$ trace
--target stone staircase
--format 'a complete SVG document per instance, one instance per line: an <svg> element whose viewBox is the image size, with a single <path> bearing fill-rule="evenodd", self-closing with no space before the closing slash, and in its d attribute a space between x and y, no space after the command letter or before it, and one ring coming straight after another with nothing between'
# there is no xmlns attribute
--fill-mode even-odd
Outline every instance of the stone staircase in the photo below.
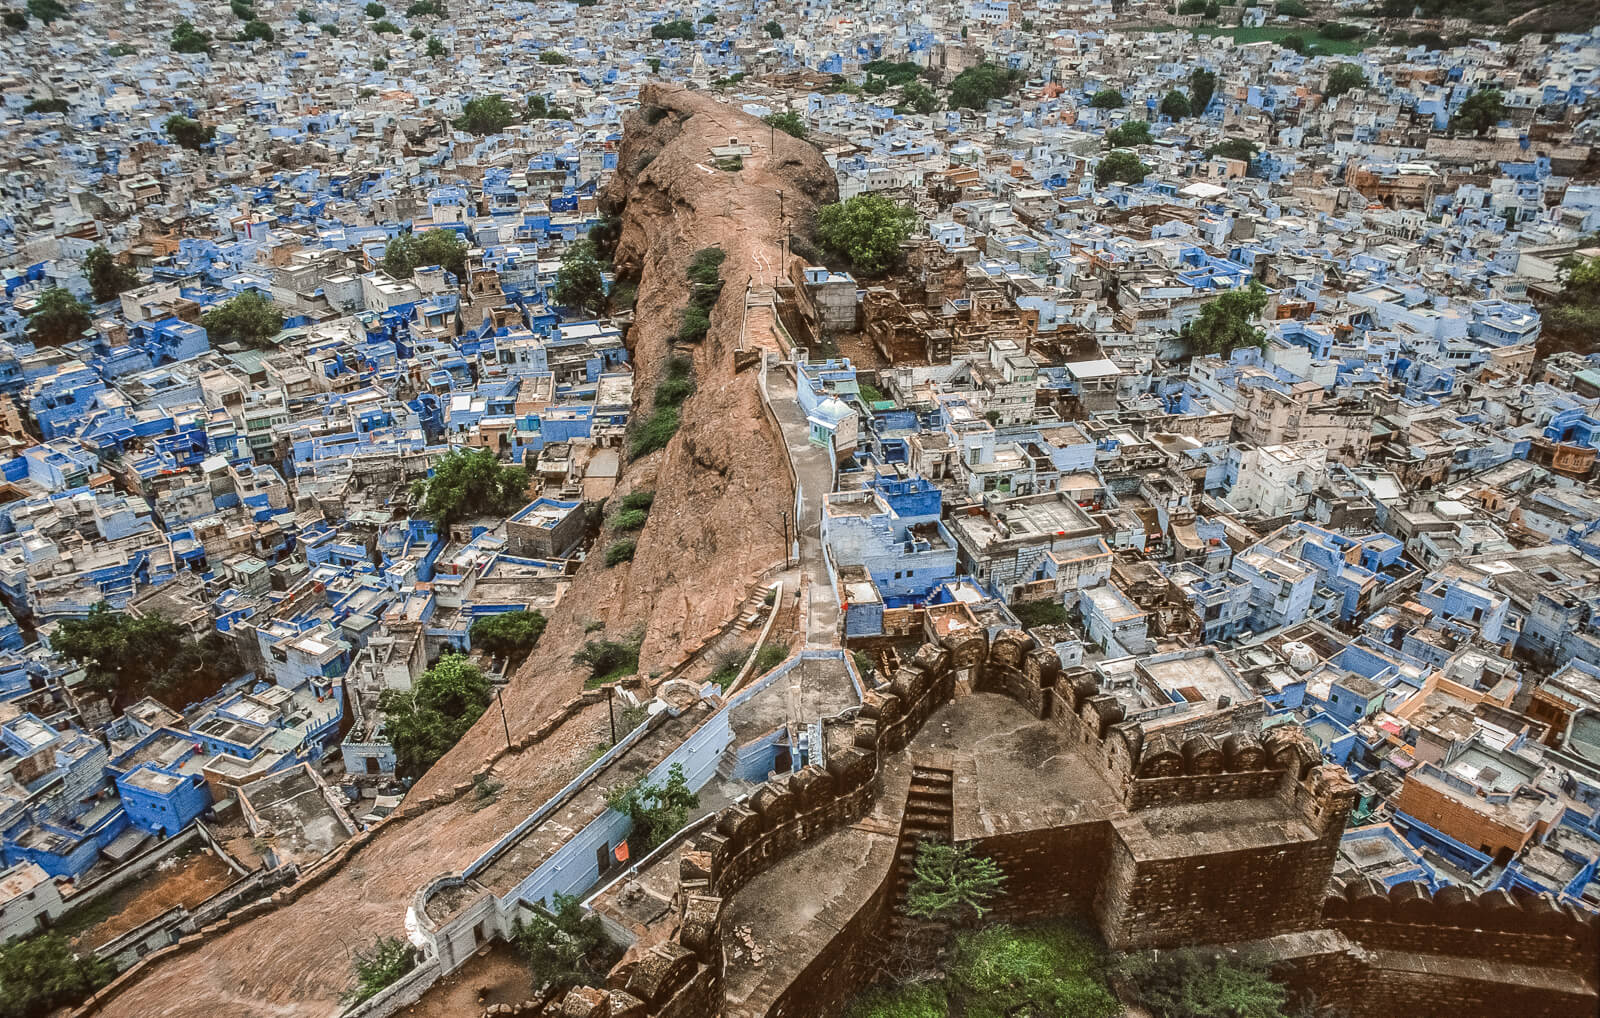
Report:
<svg viewBox="0 0 1600 1018"><path fill-rule="evenodd" d="M942 942L947 924L912 917L905 912L909 889L914 879L914 865L918 843L927 840L950 844L953 836L953 801L954 769L942 761L914 761L896 852L894 907L890 920L890 932L893 937L904 940Z"/></svg>

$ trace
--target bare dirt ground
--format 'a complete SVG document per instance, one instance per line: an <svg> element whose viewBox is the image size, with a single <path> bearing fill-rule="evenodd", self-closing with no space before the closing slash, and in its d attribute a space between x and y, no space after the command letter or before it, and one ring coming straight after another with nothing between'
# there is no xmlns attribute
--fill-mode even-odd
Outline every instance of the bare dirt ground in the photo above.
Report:
<svg viewBox="0 0 1600 1018"><path fill-rule="evenodd" d="M716 244L725 249L724 287L707 341L692 352L697 390L684 405L681 429L666 449L626 465L616 492L653 489L657 496L632 564L607 569L598 555L585 563L534 653L519 670L503 699L512 732L528 731L580 689L585 675L570 661L592 619L603 621L612 639L644 624L640 668L646 674L671 662L730 617L768 570L783 561L779 513L793 501L782 442L764 418L753 368L735 374L732 354L739 344L776 348L768 322L744 329L745 282L768 284L778 275L779 205L790 229L802 231L818 203L835 200L837 185L818 151L704 95L650 86L641 99L655 121L637 114L628 123L608 201L622 210L624 229L617 253L618 269L640 275L637 324L630 335L637 373L635 414L647 415L688 294L684 271L696 250ZM464 868L581 769L607 724L604 704L589 708L541 745L503 759L493 774L506 785L493 805L473 812L464 800L388 826L324 883L289 904L154 967L101 1011L112 1018L318 1018L338 1013L338 996L350 984L349 954L381 935L403 935L404 914L417 887L435 875ZM412 796L426 796L466 779L504 738L498 710L492 708L455 749L420 781ZM737 174L708 169L709 149L736 136L756 147ZM480 1013L442 1010L430 994L416 1014Z"/></svg>
<svg viewBox="0 0 1600 1018"><path fill-rule="evenodd" d="M407 1018L477 1018L487 1007L498 1004L518 1004L530 998L531 990L528 969L511 946L497 942L483 953L475 956L460 970L436 984L418 1003L396 1013Z"/></svg>
<svg viewBox="0 0 1600 1018"><path fill-rule="evenodd" d="M208 849L200 849L178 859L173 867L165 870L158 868L136 881L85 907L106 918L86 927L73 938L75 947L83 951L97 948L177 905L193 907L228 886L238 877L231 868Z"/></svg>

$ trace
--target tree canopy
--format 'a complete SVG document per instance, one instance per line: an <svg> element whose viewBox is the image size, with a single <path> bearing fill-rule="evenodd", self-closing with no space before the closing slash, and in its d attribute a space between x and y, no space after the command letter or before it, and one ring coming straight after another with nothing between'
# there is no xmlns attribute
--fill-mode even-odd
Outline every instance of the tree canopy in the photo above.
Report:
<svg viewBox="0 0 1600 1018"><path fill-rule="evenodd" d="M979 921L989 910L989 903L1005 879L997 864L991 858L974 854L969 846L957 846L930 841L918 842L913 864L913 877L907 892L906 912L914 917L947 922Z"/></svg>
<svg viewBox="0 0 1600 1018"><path fill-rule="evenodd" d="M791 111L782 111L767 115L764 120L767 124L796 138L803 140L807 137L808 131L804 121L798 114Z"/></svg>
<svg viewBox="0 0 1600 1018"><path fill-rule="evenodd" d="M1253 160L1258 151L1258 146L1254 141L1243 138L1227 138L1208 147L1205 151L1207 157L1221 156L1223 158L1241 160L1248 163Z"/></svg>
<svg viewBox="0 0 1600 1018"><path fill-rule="evenodd" d="M63 98L51 97L35 99L26 104L23 110L24 114L41 114L64 113L69 112L70 104Z"/></svg>
<svg viewBox="0 0 1600 1018"><path fill-rule="evenodd" d="M500 95L485 95L468 100L463 107L463 114L453 122L457 128L481 136L498 133L517 119L516 110Z"/></svg>
<svg viewBox="0 0 1600 1018"><path fill-rule="evenodd" d="M1362 69L1357 65L1349 63L1339 63L1329 72L1328 81L1324 91L1325 98L1332 99L1342 95L1354 89L1368 85L1368 80Z"/></svg>
<svg viewBox="0 0 1600 1018"><path fill-rule="evenodd" d="M776 39L780 39L784 38L784 30L780 24L774 20L769 20L763 27L763 31L771 38Z"/></svg>
<svg viewBox="0 0 1600 1018"><path fill-rule="evenodd" d="M1006 96L1022 78L1020 72L991 63L985 62L963 70L951 83L949 93L949 104L952 109L966 108L983 109L990 100Z"/></svg>
<svg viewBox="0 0 1600 1018"><path fill-rule="evenodd" d="M1125 149L1119 149L1108 153L1097 165L1095 176L1096 186L1103 187L1112 182L1137 183L1143 180L1150 172L1149 167L1141 162L1136 154Z"/></svg>
<svg viewBox="0 0 1600 1018"><path fill-rule="evenodd" d="M103 303L113 299L123 292L136 286L140 280L133 270L118 263L105 247L97 245L86 254L83 261L83 269L88 279L93 298L96 303Z"/></svg>
<svg viewBox="0 0 1600 1018"><path fill-rule="evenodd" d="M432 476L413 482L411 495L415 513L443 529L460 518L484 515L506 516L526 503L529 479L526 469L502 464L491 450L453 449L436 462Z"/></svg>
<svg viewBox="0 0 1600 1018"><path fill-rule="evenodd" d="M197 29L189 20L180 20L170 33L170 47L176 53L209 53L211 48L209 33Z"/></svg>
<svg viewBox="0 0 1600 1018"><path fill-rule="evenodd" d="M492 683L466 656L447 653L439 662L418 676L409 690L390 688L383 690L379 698L379 707L384 715L384 731L396 754L397 772L401 777L418 777L460 740L487 708L493 697Z"/></svg>
<svg viewBox="0 0 1600 1018"><path fill-rule="evenodd" d="M90 309L63 287L51 287L40 294L35 309L29 316L26 328L27 339L39 345L59 346L78 339L92 323Z"/></svg>
<svg viewBox="0 0 1600 1018"><path fill-rule="evenodd" d="M1191 351L1197 355L1227 354L1234 349L1249 346L1265 347L1265 333L1254 322L1267 305L1267 293L1258 283L1252 282L1248 288L1229 291L1201 306L1199 316L1183 325L1180 334L1189 344Z"/></svg>
<svg viewBox="0 0 1600 1018"><path fill-rule="evenodd" d="M283 329L284 317L266 296L252 289L223 302L205 314L201 320L211 340L225 342L237 342L259 348L265 347Z"/></svg>
<svg viewBox="0 0 1600 1018"><path fill-rule="evenodd" d="M631 853L642 857L663 843L686 824L690 811L699 805L699 796L689 789L682 764L674 763L669 770L668 777L664 783L651 782L647 777L642 777L632 785L613 790L608 799L609 807L629 817L632 822L632 828L628 837Z"/></svg>
<svg viewBox="0 0 1600 1018"><path fill-rule="evenodd" d="M399 234L387 243L382 264L385 273L397 280L409 279L418 267L438 265L461 280L466 276L466 255L470 245L458 234L450 229L433 229L418 233L410 232Z"/></svg>
<svg viewBox="0 0 1600 1018"><path fill-rule="evenodd" d="M216 133L215 127L179 114L173 114L164 123L164 129L176 144L189 150L198 151L213 141Z"/></svg>
<svg viewBox="0 0 1600 1018"><path fill-rule="evenodd" d="M121 706L151 695L180 708L211 695L244 670L226 638L212 629L196 641L186 628L158 614L134 616L113 610L102 601L83 619L63 619L49 638L51 648L83 666L89 687Z"/></svg>
<svg viewBox="0 0 1600 1018"><path fill-rule="evenodd" d="M1187 118L1192 115L1192 108L1189 98L1181 91L1174 89L1168 92L1161 102L1159 109L1162 114L1175 120Z"/></svg>
<svg viewBox="0 0 1600 1018"><path fill-rule="evenodd" d="M1506 115L1506 108L1503 101L1503 95L1498 89L1485 89L1473 93L1466 98L1449 121L1449 130L1469 132L1478 136L1498 124Z"/></svg>
<svg viewBox="0 0 1600 1018"><path fill-rule="evenodd" d="M67 8L57 0L27 0L25 5L27 14L39 20L45 25L49 25L57 20L69 19L70 15Z"/></svg>
<svg viewBox="0 0 1600 1018"><path fill-rule="evenodd" d="M590 314L597 314L603 306L605 295L602 264L592 241L584 239L569 246L563 256L553 293L557 303Z"/></svg>
<svg viewBox="0 0 1600 1018"><path fill-rule="evenodd" d="M1104 89L1096 92L1090 100L1089 104L1092 108L1101 109L1110 109L1121 108L1126 104L1121 92L1115 89Z"/></svg>
<svg viewBox="0 0 1600 1018"><path fill-rule="evenodd" d="M1192 113L1197 116L1202 115L1209 104L1215 92L1216 76L1214 72L1201 68L1197 68L1191 72L1189 80L1190 88L1190 100Z"/></svg>
<svg viewBox="0 0 1600 1018"><path fill-rule="evenodd" d="M1107 132L1105 138L1109 148L1125 148L1140 144L1148 144L1151 140L1149 124L1142 120L1132 120L1116 126Z"/></svg>
<svg viewBox="0 0 1600 1018"><path fill-rule="evenodd" d="M823 206L818 215L818 235L824 246L849 260L853 267L867 275L876 275L889 269L899 259L899 247L910 235L917 223L916 210L882 195L869 193L855 196L844 202Z"/></svg>
<svg viewBox="0 0 1600 1018"><path fill-rule="evenodd" d="M666 40L670 39L691 40L695 39L695 32L694 25L686 19L677 19L658 24L651 28L651 38L658 40Z"/></svg>
<svg viewBox="0 0 1600 1018"><path fill-rule="evenodd" d="M608 939L599 914L583 908L577 897L557 893L553 895L551 909L535 908L526 922L519 920L514 928L513 939L529 968L534 990L548 989L552 993L579 985L604 986L606 975L623 952Z"/></svg>
<svg viewBox="0 0 1600 1018"><path fill-rule="evenodd" d="M911 81L901 87L902 102L905 107L920 115L927 115L938 109L939 99L934 91L919 81Z"/></svg>
<svg viewBox="0 0 1600 1018"><path fill-rule="evenodd" d="M496 656L520 661L535 647L547 624L546 618L538 611L519 610L484 616L474 622L468 633L473 646Z"/></svg>
<svg viewBox="0 0 1600 1018"><path fill-rule="evenodd" d="M115 970L110 963L96 958L91 952L79 957L68 939L60 933L48 933L10 942L0 948L0 1018L33 1018L79 1004L113 978Z"/></svg>
<svg viewBox="0 0 1600 1018"><path fill-rule="evenodd" d="M259 20L251 20L245 24L237 40L245 42L262 41L270 42L274 40L275 36L270 26Z"/></svg>
<svg viewBox="0 0 1600 1018"><path fill-rule="evenodd" d="M417 958L416 951L409 942L394 936L379 936L370 947L355 951L352 958L352 968L356 983L341 999L344 1003L353 1005L368 1000L399 979L414 968Z"/></svg>

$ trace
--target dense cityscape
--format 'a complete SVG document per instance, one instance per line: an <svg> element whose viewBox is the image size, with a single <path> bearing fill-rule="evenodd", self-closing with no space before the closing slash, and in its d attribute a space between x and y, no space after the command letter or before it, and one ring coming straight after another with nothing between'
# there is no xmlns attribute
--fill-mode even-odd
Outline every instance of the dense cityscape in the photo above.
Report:
<svg viewBox="0 0 1600 1018"><path fill-rule="evenodd" d="M0 1016L690 1018L1276 1018L1600 1014L1600 11L1528 0L1119 0L634 7L620 2L24 2L0 11L0 131L0 723Z"/></svg>

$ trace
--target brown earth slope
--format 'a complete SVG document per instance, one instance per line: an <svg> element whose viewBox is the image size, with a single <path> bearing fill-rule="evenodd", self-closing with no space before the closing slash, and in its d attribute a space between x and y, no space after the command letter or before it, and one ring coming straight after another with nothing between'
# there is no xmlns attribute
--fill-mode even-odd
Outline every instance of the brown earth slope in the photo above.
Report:
<svg viewBox="0 0 1600 1018"><path fill-rule="evenodd" d="M650 86L642 96L644 111L627 122L617 174L606 198L624 217L618 268L640 275L637 323L630 336L637 372L636 411L646 414L687 294L684 271L695 250L715 244L726 250L723 291L706 344L693 352L698 391L685 403L682 429L668 448L628 465L618 491L655 489L656 501L632 564L607 569L598 555L584 565L540 644L505 692L510 730L525 733L581 687L583 676L570 660L592 621L603 622L610 637L644 626L641 671L657 670L712 632L733 613L762 573L782 558L780 529L772 523L792 498L781 446L762 416L754 370L734 374L731 354L740 339L745 281L771 282L779 257L778 189L792 228L805 227L817 202L834 200L834 178L815 149L778 132L774 162L767 126L704 95ZM494 803L474 811L472 797L386 824L330 878L292 902L145 969L107 1002L101 1014L134 1018L308 1018L335 1014L350 977L349 954L383 934L403 935L403 916L415 890L432 876L467 865L575 774L606 731L605 707L591 707L533 750L503 756L493 774L507 786ZM449 787L474 772L505 739L498 711L493 707L462 743L423 778L410 802ZM709 148L736 137L757 147L738 174L711 169ZM768 345L770 337L752 335L752 345Z"/></svg>

